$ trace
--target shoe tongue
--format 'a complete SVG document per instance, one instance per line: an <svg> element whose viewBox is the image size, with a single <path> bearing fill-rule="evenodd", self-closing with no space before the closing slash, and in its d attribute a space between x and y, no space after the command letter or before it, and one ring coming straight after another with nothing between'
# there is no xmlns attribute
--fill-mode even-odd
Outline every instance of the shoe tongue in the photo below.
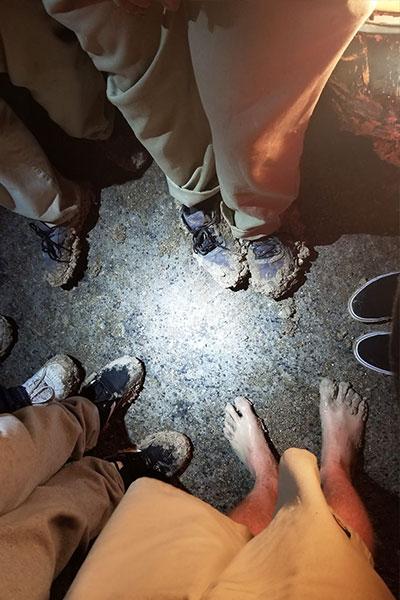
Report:
<svg viewBox="0 0 400 600"><path fill-rule="evenodd" d="M197 230L207 224L210 220L209 216L201 210L195 210L192 212L185 212L184 218L189 228L193 230Z"/></svg>

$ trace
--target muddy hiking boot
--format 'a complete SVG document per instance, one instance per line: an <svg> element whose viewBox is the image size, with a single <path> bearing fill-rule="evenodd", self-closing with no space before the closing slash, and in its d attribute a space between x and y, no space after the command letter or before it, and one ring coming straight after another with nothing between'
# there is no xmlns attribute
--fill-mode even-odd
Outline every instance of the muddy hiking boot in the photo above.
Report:
<svg viewBox="0 0 400 600"><path fill-rule="evenodd" d="M245 259L245 251L236 239L232 238L228 225L221 221L219 210L201 208L197 206L192 208L182 207L181 212L181 219L185 228L192 236L193 255L202 268L206 270L221 287L234 289L247 279L248 269Z"/></svg>
<svg viewBox="0 0 400 600"><path fill-rule="evenodd" d="M0 359L6 356L14 343L15 339L13 327L11 323L7 318L0 314Z"/></svg>
<svg viewBox="0 0 400 600"><path fill-rule="evenodd" d="M47 272L45 278L52 287L63 287L79 277L85 257L84 252L88 218L94 198L94 192L89 186L79 185L80 206L79 214L72 222L58 225L51 225L38 221L34 223L30 223L30 227L40 239L43 258Z"/></svg>
<svg viewBox="0 0 400 600"><path fill-rule="evenodd" d="M111 418L117 411L128 408L130 404L135 401L139 394L143 384L144 378L144 369L143 365L139 359L128 356L123 356L107 364L107 365L100 370L87 377L82 386L80 394L94 403L99 411L100 421L100 429L103 430L109 423Z"/></svg>
<svg viewBox="0 0 400 600"><path fill-rule="evenodd" d="M310 255L310 251L303 242L293 240L289 235L277 233L248 243L248 249L247 260L251 275L250 284L256 290L271 298L278 300L287 296L299 282L305 270L306 261Z"/></svg>
<svg viewBox="0 0 400 600"><path fill-rule="evenodd" d="M124 482L125 490L129 487L131 483L140 477L152 477L163 481L167 481L180 475L187 469L192 457L192 445L190 439L185 435L181 433L173 431L163 431L149 435L138 444L135 449L127 450L106 458L115 464Z"/></svg>

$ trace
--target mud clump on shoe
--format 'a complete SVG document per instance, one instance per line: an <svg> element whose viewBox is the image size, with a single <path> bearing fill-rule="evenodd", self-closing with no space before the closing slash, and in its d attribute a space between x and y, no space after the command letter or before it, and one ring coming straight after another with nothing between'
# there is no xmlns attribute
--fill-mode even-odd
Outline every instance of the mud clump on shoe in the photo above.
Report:
<svg viewBox="0 0 400 600"><path fill-rule="evenodd" d="M173 431L160 431L145 438L138 444L137 449L146 456L146 459L153 470L157 471L169 478L178 476L185 471L192 458L192 445L190 439L184 434Z"/></svg>
<svg viewBox="0 0 400 600"><path fill-rule="evenodd" d="M249 249L247 258L251 275L250 283L254 289L275 300L286 298L290 293L302 280L310 254L310 250L303 241L295 241L287 234L277 234L249 244Z"/></svg>

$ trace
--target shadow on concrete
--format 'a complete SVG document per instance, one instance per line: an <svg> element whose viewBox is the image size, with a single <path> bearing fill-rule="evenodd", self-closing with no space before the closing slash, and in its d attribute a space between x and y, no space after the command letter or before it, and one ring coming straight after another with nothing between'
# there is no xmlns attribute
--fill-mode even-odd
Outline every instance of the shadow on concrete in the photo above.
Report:
<svg viewBox="0 0 400 600"><path fill-rule="evenodd" d="M310 242L315 245L330 245L344 234L368 234L384 236L399 236L399 203L398 199L399 169L379 159L372 147L372 143L369 139L351 134L340 130L338 121L329 103L329 89L321 99L311 121L306 137L301 169L302 179L299 200L299 206Z"/></svg>
<svg viewBox="0 0 400 600"><path fill-rule="evenodd" d="M399 520L400 514L398 497L394 494L389 492L380 486L368 476L364 472L357 482L357 488L371 518L376 538L375 557L375 568L385 582L389 587L396 598L398 598L400 581L399 564L399 545L400 541L399 524Z"/></svg>

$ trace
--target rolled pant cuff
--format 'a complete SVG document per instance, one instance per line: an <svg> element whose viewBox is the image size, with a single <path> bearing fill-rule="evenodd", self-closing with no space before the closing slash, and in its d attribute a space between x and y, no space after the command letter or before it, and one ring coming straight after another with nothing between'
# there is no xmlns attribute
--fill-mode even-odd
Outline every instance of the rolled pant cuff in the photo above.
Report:
<svg viewBox="0 0 400 600"><path fill-rule="evenodd" d="M195 191L186 189L177 185L170 179L166 176L169 191L170 195L180 203L187 207L191 207L201 203L206 200L219 193L220 189L218 185L208 190L201 191Z"/></svg>
<svg viewBox="0 0 400 600"><path fill-rule="evenodd" d="M233 237L253 241L251 240L256 240L276 232L281 227L281 221L278 215L271 217L264 223L260 225L243 229L237 227L235 223L235 211L226 206L222 201L220 207L221 213L230 226Z"/></svg>

